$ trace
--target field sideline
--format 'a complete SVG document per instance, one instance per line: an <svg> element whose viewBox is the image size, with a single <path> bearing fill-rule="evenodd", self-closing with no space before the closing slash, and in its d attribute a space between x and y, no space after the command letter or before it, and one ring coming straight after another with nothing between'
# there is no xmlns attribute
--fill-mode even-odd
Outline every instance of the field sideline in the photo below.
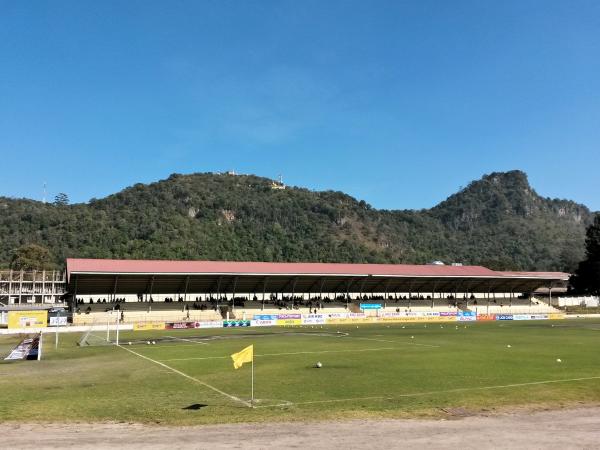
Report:
<svg viewBox="0 0 600 450"><path fill-rule="evenodd" d="M54 334L45 335L43 361L0 363L0 388L4 394L0 409L0 421L37 422L96 422L117 421L182 425L266 421L364 418L435 417L445 416L452 410L486 412L516 407L558 407L582 403L597 404L600 400L600 319L577 320L462 323L421 323L333 326L121 332L121 346L77 346L81 334L62 334L58 350L54 350ZM234 370L229 355L250 344L255 346L255 384L256 408L250 408L250 365ZM1 336L0 355L4 356L18 340L18 336ZM318 360L324 364L320 370L313 367Z"/></svg>

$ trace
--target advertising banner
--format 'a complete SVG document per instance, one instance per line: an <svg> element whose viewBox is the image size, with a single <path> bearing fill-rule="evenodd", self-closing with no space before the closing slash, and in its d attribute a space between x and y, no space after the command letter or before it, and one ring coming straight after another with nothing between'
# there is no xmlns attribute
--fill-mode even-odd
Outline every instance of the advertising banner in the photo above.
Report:
<svg viewBox="0 0 600 450"><path fill-rule="evenodd" d="M166 324L163 322L138 322L140 323L135 323L133 326L133 330L136 331L163 330L164 330Z"/></svg>
<svg viewBox="0 0 600 450"><path fill-rule="evenodd" d="M48 314L46 310L39 310L35 311L8 311L8 328L23 328L46 327Z"/></svg>
<svg viewBox="0 0 600 450"><path fill-rule="evenodd" d="M378 320L374 316L373 318L365 317L363 318L334 318L328 319L327 318L326 323L331 324L346 324L369 323L373 323Z"/></svg>
<svg viewBox="0 0 600 450"><path fill-rule="evenodd" d="M272 315L257 314L253 315L253 317L254 320L277 320L278 316L276 315Z"/></svg>
<svg viewBox="0 0 600 450"><path fill-rule="evenodd" d="M529 320L531 319L531 315L527 314L513 314L513 320Z"/></svg>
<svg viewBox="0 0 600 450"><path fill-rule="evenodd" d="M347 317L351 319L359 319L366 318L367 316L366 314L362 313L347 313Z"/></svg>
<svg viewBox="0 0 600 450"><path fill-rule="evenodd" d="M301 325L302 321L302 315L300 314L278 314L277 317L277 325L280 326L288 326Z"/></svg>
<svg viewBox="0 0 600 450"><path fill-rule="evenodd" d="M324 315L320 314L311 314L307 315L303 315L302 318L301 323L307 325L321 325L326 323L326 319Z"/></svg>
<svg viewBox="0 0 600 450"><path fill-rule="evenodd" d="M223 321L222 324L223 327L247 327L251 326L251 321L249 320L231 320L227 321Z"/></svg>
<svg viewBox="0 0 600 450"><path fill-rule="evenodd" d="M277 317L278 320L297 319L301 319L303 315L299 314L278 314Z"/></svg>
<svg viewBox="0 0 600 450"><path fill-rule="evenodd" d="M495 314L478 314L477 316L477 320L480 321L491 321L496 320Z"/></svg>
<svg viewBox="0 0 600 450"><path fill-rule="evenodd" d="M301 317L297 319L293 319L289 318L291 319L278 319L277 321L277 325L280 326L288 326L301 325L302 323Z"/></svg>
<svg viewBox="0 0 600 450"><path fill-rule="evenodd" d="M52 316L50 317L49 318L49 326L65 326L69 323L66 316Z"/></svg>
<svg viewBox="0 0 600 450"><path fill-rule="evenodd" d="M533 314L530 316L531 320L547 320L548 318L548 314Z"/></svg>
<svg viewBox="0 0 600 450"><path fill-rule="evenodd" d="M377 318L377 321L390 322L413 322L417 321L422 322L442 322L455 321L456 317L453 315L442 315L438 312L392 312L388 313L384 313Z"/></svg>
<svg viewBox="0 0 600 450"><path fill-rule="evenodd" d="M201 321L197 322L171 322L162 324L163 328L159 328L161 324L159 323L154 323L155 327L153 328L136 328L136 325L134 325L134 330L155 329L153 330L162 329L188 329L211 328L222 328L224 324L220 321ZM140 326L144 325L144 323L139 323Z"/></svg>
<svg viewBox="0 0 600 450"><path fill-rule="evenodd" d="M363 313L331 313L326 316L326 323L331 324L344 324L367 323L372 323L376 318L372 318Z"/></svg>
<svg viewBox="0 0 600 450"><path fill-rule="evenodd" d="M551 313L549 314L548 315L548 319L555 320L559 319L563 319L565 318L565 314L563 313Z"/></svg>
<svg viewBox="0 0 600 450"><path fill-rule="evenodd" d="M496 314L496 320L513 320L513 315L511 314Z"/></svg>
<svg viewBox="0 0 600 450"><path fill-rule="evenodd" d="M460 321L475 321L477 318L476 313L472 311L459 311L457 316L457 320Z"/></svg>
<svg viewBox="0 0 600 450"><path fill-rule="evenodd" d="M269 320L261 319L254 319L252 320L251 321L251 326L265 327L268 326L276 326L277 324L277 319L267 319Z"/></svg>
<svg viewBox="0 0 600 450"><path fill-rule="evenodd" d="M349 313L343 312L345 313L327 313L326 316L327 319L334 319L347 318Z"/></svg>
<svg viewBox="0 0 600 450"><path fill-rule="evenodd" d="M223 325L221 321L199 321L201 322L195 322L196 328L202 328L206 329L207 328L221 328Z"/></svg>
<svg viewBox="0 0 600 450"><path fill-rule="evenodd" d="M350 323L350 320L347 318L339 318L335 317L333 318L327 318L326 321L327 324L346 324Z"/></svg>
<svg viewBox="0 0 600 450"><path fill-rule="evenodd" d="M165 324L165 329L191 329L196 328L196 322L170 322Z"/></svg>

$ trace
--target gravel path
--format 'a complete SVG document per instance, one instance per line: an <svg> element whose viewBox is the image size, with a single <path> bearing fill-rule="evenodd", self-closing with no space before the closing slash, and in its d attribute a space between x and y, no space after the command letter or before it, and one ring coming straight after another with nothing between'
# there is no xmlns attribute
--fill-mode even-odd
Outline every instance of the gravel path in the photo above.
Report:
<svg viewBox="0 0 600 450"><path fill-rule="evenodd" d="M561 449L578 448L593 449L600 448L600 407L584 407L540 412L519 412L501 415L468 417L452 420L359 420L332 422L298 423L239 424L184 427L170 427L128 424L26 424L22 425L0 424L0 447L10 449L76 448L81 449L170 449L185 448L216 449L317 448L360 449L424 448L429 450L446 448L475 449Z"/></svg>

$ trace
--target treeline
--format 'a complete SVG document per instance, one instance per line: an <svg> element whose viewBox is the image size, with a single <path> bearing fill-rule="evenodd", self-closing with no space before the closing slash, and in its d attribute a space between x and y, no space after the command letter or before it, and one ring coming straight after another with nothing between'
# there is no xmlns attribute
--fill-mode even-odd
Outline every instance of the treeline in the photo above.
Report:
<svg viewBox="0 0 600 450"><path fill-rule="evenodd" d="M0 198L0 264L7 266L15 259L18 248L31 243L49 249L51 264L61 265L66 257L188 259L399 263L424 263L434 260L484 265L497 269L532 270L573 270L584 255L585 228L593 219L587 208L574 202L541 198L530 188L525 173L515 171L487 175L430 210L380 211L341 192L315 192L301 188L273 189L273 180L252 176L234 176L214 174L172 175L168 179L147 185L138 184L103 199L94 199L86 204L46 204L32 200Z"/></svg>

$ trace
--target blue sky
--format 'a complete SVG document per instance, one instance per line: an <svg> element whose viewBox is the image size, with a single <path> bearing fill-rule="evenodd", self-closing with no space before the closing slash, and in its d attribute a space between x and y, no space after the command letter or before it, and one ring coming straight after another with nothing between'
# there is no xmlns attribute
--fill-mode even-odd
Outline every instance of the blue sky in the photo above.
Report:
<svg viewBox="0 0 600 450"><path fill-rule="evenodd" d="M594 1L319 1L51 1L0 2L0 195L41 199L43 182L48 184L49 197L64 191L76 202L102 197L138 182L150 182L178 173L234 170L271 177L282 174L286 183L310 188L342 190L379 208L429 208L484 173L514 169L526 171L534 188L544 196L574 199L600 211L600 2Z"/></svg>

